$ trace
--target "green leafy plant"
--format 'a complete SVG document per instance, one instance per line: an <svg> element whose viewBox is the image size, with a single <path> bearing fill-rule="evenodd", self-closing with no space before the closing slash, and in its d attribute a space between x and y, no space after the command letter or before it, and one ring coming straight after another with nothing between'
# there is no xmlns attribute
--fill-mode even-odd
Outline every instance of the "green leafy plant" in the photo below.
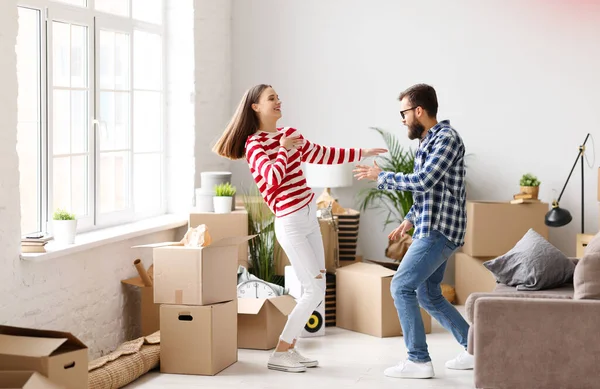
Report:
<svg viewBox="0 0 600 389"><path fill-rule="evenodd" d="M380 190L375 187L361 190L358 195L361 212L371 208L379 209L387 213L383 228L393 223L399 225L403 221L405 216L409 211L413 204L413 200L412 193L408 191L386 190ZM379 128L374 127L370 127L382 136L389 152L389 155L378 157L377 162L380 167L385 171L392 171L398 173L412 173L414 169L414 163L415 153L410 149L405 149L401 144L397 136Z"/></svg>
<svg viewBox="0 0 600 389"><path fill-rule="evenodd" d="M539 186L541 183L536 176L533 175L529 173L527 173L522 176L520 180L520 186L525 186L532 187Z"/></svg>
<svg viewBox="0 0 600 389"><path fill-rule="evenodd" d="M215 186L215 196L220 197L232 197L236 192L236 188L229 183L224 183Z"/></svg>
<svg viewBox="0 0 600 389"><path fill-rule="evenodd" d="M74 214L70 213L63 209L59 208L54 212L53 216L53 220L75 220L76 218Z"/></svg>
<svg viewBox="0 0 600 389"><path fill-rule="evenodd" d="M275 275L275 260L277 252L280 248L276 243L274 226L275 216L264 202L257 189L254 185L252 190L245 192L243 196L245 208L248 214L248 219L249 235L258 235L249 241L249 272L262 280L284 286L282 277Z"/></svg>

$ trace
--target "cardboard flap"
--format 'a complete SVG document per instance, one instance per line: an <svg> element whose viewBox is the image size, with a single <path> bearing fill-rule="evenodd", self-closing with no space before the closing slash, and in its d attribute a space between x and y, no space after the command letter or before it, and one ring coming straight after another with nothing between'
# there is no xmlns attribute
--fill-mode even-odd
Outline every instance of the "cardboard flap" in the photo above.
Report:
<svg viewBox="0 0 600 389"><path fill-rule="evenodd" d="M252 236L247 236L231 237L220 239L213 242L208 246L207 246L202 249L209 249L213 247L217 247L232 246L232 245L236 246L253 238L257 236L258 235L250 235Z"/></svg>
<svg viewBox="0 0 600 389"><path fill-rule="evenodd" d="M285 295L267 299L285 316L289 315L296 305L295 299L290 295Z"/></svg>
<svg viewBox="0 0 600 389"><path fill-rule="evenodd" d="M184 245L180 242L162 242L158 243L155 243L143 245L140 245L132 246L132 248L154 248L168 246L182 246Z"/></svg>
<svg viewBox="0 0 600 389"><path fill-rule="evenodd" d="M49 356L67 341L67 338L43 338L8 335L0 335L0 354L7 355L33 357L44 357Z"/></svg>
<svg viewBox="0 0 600 389"><path fill-rule="evenodd" d="M6 326L0 325L0 335L11 335L21 337L29 337L39 339L66 339L68 345L81 349L87 349L87 346L69 332L65 332L25 328Z"/></svg>
<svg viewBox="0 0 600 389"><path fill-rule="evenodd" d="M266 301L266 299L244 298L238 298L238 314L258 314Z"/></svg>
<svg viewBox="0 0 600 389"><path fill-rule="evenodd" d="M395 271L376 264L364 263L365 262L360 262L351 265L345 266L336 270L337 272L344 271L356 273L360 273L366 276L382 278L393 276L395 273Z"/></svg>
<svg viewBox="0 0 600 389"><path fill-rule="evenodd" d="M146 287L141 279L141 277L135 277L133 278L132 278L120 281L123 282L121 283L140 287Z"/></svg>

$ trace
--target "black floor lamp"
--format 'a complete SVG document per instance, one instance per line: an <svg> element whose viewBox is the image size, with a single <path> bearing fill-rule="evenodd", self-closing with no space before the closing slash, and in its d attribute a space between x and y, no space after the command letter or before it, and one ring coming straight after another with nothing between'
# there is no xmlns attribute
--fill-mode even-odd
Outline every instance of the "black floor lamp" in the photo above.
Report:
<svg viewBox="0 0 600 389"><path fill-rule="evenodd" d="M584 234L584 161L585 145L590 135L588 132L583 143L579 148L579 152L562 190L557 200L554 200L552 206L554 207L545 215L545 224L551 227L561 227L571 222L572 217L569 211L559 207L559 203L562 196L572 174L579 160L581 161L581 233Z"/></svg>

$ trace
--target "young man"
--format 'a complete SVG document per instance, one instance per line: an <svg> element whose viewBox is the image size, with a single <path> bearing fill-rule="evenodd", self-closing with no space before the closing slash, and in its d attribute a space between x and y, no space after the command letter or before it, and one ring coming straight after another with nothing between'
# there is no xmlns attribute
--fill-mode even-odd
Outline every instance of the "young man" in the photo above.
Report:
<svg viewBox="0 0 600 389"><path fill-rule="evenodd" d="M473 369L473 357L466 352L469 326L459 312L441 295L441 284L448 259L464 242L466 222L466 200L464 159L465 149L459 134L452 128L449 121L437 121L438 102L434 87L418 83L400 94L400 112L403 124L407 126L409 140L418 139L419 146L415 156L414 172L410 174L382 171L376 163L371 166L357 165L354 171L356 178L376 180L380 190L400 190L413 192L414 203L404 220L388 237L393 240L402 236L414 226L413 241L392 280L391 291L401 324L408 353L408 360L386 369L384 374L391 377L408 378L430 378L435 375L428 351L424 327L420 313L419 305L447 329L466 350L446 363L446 367L452 369Z"/></svg>

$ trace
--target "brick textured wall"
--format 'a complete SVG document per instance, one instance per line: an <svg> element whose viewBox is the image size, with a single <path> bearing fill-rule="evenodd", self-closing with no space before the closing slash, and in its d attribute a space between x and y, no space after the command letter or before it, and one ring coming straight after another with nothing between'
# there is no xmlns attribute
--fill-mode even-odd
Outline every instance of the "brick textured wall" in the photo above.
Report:
<svg viewBox="0 0 600 389"><path fill-rule="evenodd" d="M16 0L1 0L0 5L0 145L2 160L0 167L0 324L4 324L70 331L90 347L90 359L111 352L122 342L139 334L137 309L139 304L139 297L135 289L121 284L120 280L137 275L132 261L139 256L148 268L151 262L150 253L132 250L131 246L150 242L178 239L184 230L170 230L100 247L89 251L42 262L28 262L20 260L18 157L16 151L17 91L15 45L18 26ZM168 31L166 53L179 55L167 63L173 70L168 69L167 114L169 138L175 140L167 144L168 173L182 171L181 175L172 177L167 193L172 200L168 203L172 211L178 204L181 210L191 204L194 171L228 167L209 153L208 142L222 130L223 124L229 114L230 72L230 23L231 1L170 0L167 4L167 20L183 22ZM174 72L182 77L173 80ZM198 156L194 162L194 150Z"/></svg>

